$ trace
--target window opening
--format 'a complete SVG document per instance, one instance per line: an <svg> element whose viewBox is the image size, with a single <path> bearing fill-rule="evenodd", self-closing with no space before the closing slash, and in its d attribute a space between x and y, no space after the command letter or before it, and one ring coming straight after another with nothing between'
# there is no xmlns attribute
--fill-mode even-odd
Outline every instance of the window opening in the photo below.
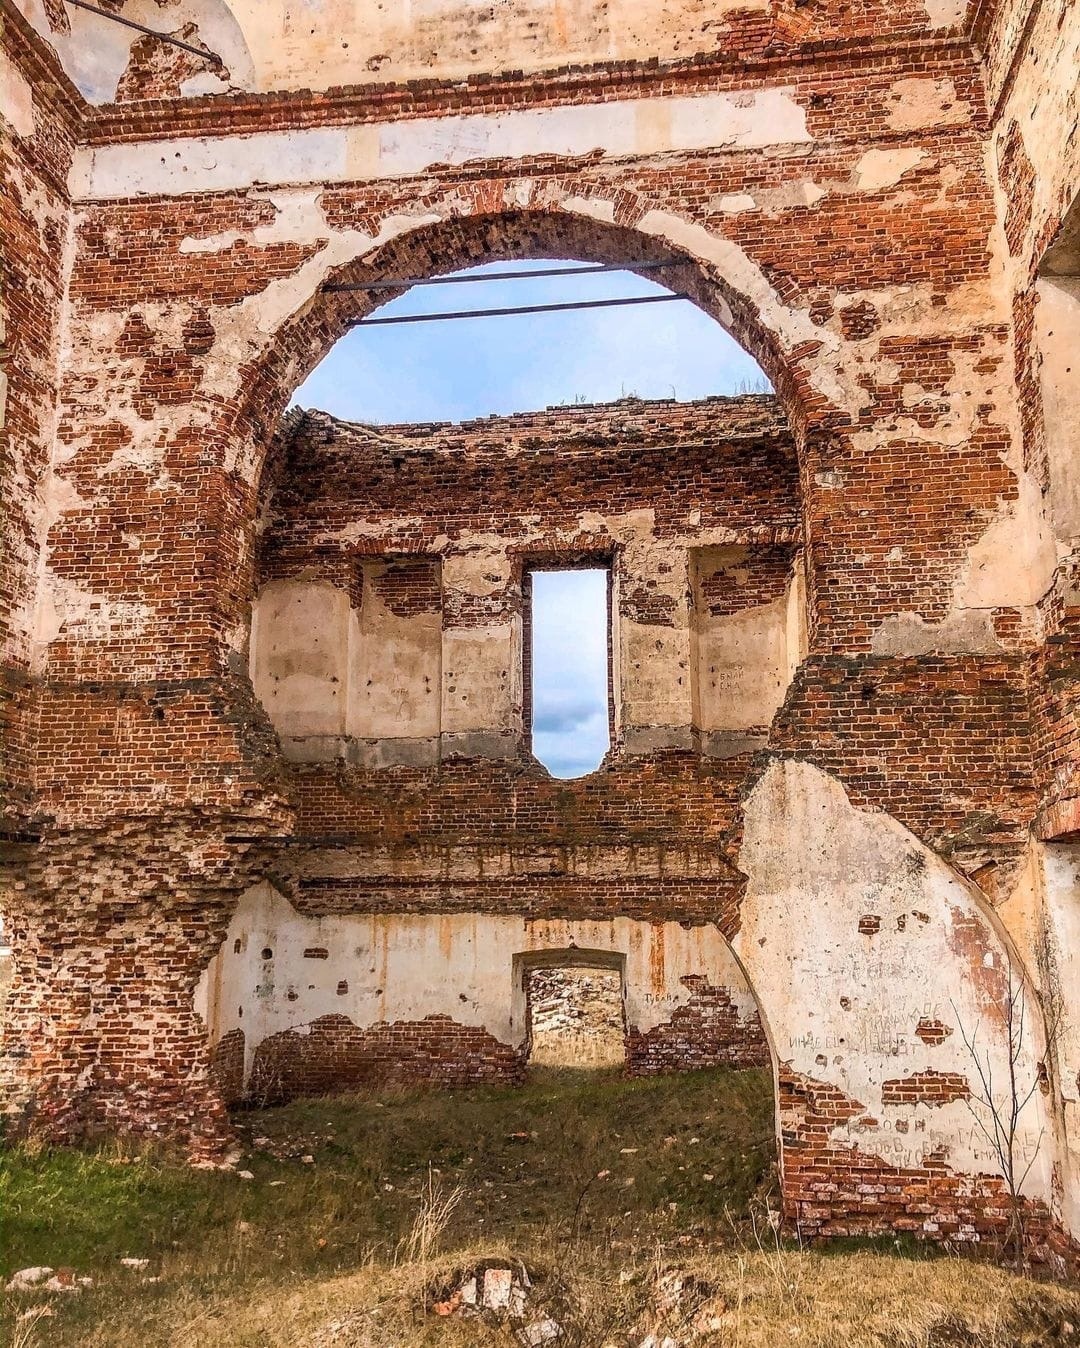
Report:
<svg viewBox="0 0 1080 1348"><path fill-rule="evenodd" d="M610 573L609 568L583 567L563 570L533 570L526 575L525 696L532 751L554 777L567 779L582 776L597 769L610 748L612 711L610 663Z"/></svg>
<svg viewBox="0 0 1080 1348"><path fill-rule="evenodd" d="M695 399L717 394L767 392L771 386L758 365L714 319L688 301L659 303L676 297L661 278L677 291L686 283L691 268L645 264L642 275L616 266L553 258L486 263L439 277L396 276L373 281L370 293L378 300L389 287L423 281L386 302L347 332L295 393L293 403L344 418L379 424L411 424L616 400L623 397ZM514 309L514 316L386 325L385 320L465 310ZM554 306L598 303L603 306L565 310ZM625 307L608 307L608 300L635 300Z"/></svg>

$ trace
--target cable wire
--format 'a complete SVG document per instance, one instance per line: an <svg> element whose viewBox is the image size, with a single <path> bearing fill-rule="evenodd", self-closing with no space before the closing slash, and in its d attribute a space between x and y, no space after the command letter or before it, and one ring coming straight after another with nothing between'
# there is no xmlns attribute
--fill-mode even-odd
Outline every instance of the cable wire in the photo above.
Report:
<svg viewBox="0 0 1080 1348"><path fill-rule="evenodd" d="M354 320L348 325L353 328L367 326L401 324L539 313L600 308L688 300L689 296L681 292L659 295L499 308L476 310L366 318Z"/></svg>

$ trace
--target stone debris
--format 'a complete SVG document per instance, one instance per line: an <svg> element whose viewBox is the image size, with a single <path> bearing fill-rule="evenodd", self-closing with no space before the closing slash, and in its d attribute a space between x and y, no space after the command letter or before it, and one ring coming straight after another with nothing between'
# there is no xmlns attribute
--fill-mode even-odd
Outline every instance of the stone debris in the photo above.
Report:
<svg viewBox="0 0 1080 1348"><path fill-rule="evenodd" d="M484 1317L499 1323L508 1323L519 1341L533 1348L552 1342L563 1333L561 1326L548 1315L538 1312L529 1318L529 1298L534 1286L524 1264L511 1265L492 1263L458 1275L430 1302L430 1310L437 1316Z"/></svg>
<svg viewBox="0 0 1080 1348"><path fill-rule="evenodd" d="M25 1290L42 1284L54 1274L54 1268L47 1266L30 1266L17 1271L11 1276L6 1285L6 1290L10 1292Z"/></svg>
<svg viewBox="0 0 1080 1348"><path fill-rule="evenodd" d="M119 1261L125 1267L136 1270L142 1270L148 1268L150 1261L148 1258L136 1257L129 1257L121 1257Z"/></svg>
<svg viewBox="0 0 1080 1348"><path fill-rule="evenodd" d="M91 1277L77 1275L73 1269L65 1267L54 1269L50 1266L30 1266L17 1271L11 1276L6 1285L6 1291L11 1292L27 1291L37 1288L50 1293L76 1293L94 1284Z"/></svg>
<svg viewBox="0 0 1080 1348"><path fill-rule="evenodd" d="M42 1285L45 1291L55 1293L77 1293L83 1290L84 1286L92 1285L92 1279L77 1277L71 1269L61 1268Z"/></svg>
<svg viewBox="0 0 1080 1348"><path fill-rule="evenodd" d="M525 1324L516 1330L516 1336L521 1344L528 1348L539 1348L543 1345L553 1343L563 1335L563 1329L555 1320L545 1316Z"/></svg>

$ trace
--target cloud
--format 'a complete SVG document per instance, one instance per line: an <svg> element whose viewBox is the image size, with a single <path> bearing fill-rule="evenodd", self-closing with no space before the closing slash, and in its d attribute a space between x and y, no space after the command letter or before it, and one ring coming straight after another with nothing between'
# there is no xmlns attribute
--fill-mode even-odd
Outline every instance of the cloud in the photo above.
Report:
<svg viewBox="0 0 1080 1348"><path fill-rule="evenodd" d="M533 604L532 623L533 751L555 776L574 777L596 768L609 747L608 720L607 571L596 569L533 573L532 581Z"/></svg>
<svg viewBox="0 0 1080 1348"><path fill-rule="evenodd" d="M554 735L572 731L588 722L595 714L595 702L584 698L552 699L549 695L541 709L534 712L533 719L533 732L538 735Z"/></svg>

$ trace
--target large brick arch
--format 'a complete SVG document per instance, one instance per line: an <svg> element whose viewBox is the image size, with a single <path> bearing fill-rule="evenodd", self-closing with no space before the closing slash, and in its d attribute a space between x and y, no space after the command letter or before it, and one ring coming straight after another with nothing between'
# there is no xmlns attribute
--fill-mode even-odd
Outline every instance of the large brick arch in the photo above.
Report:
<svg viewBox="0 0 1080 1348"><path fill-rule="evenodd" d="M779 396L799 444L803 443L812 425L824 433L847 419L844 410L823 398L813 387L812 343L798 342L792 330L799 326L752 260L720 236L713 236L687 218L668 217L640 194L623 189L612 198L573 196L549 183L527 181L493 181L432 195L410 214L364 221L364 234L378 241L335 266L313 257L306 292L253 360L241 369L243 396L235 402L222 432L244 487L252 491L237 502L249 520L254 518L261 476L278 417L303 379L355 322L402 292L329 291L327 285L357 285L399 277L428 277L483 263L538 258L562 258L593 262L655 262L673 258L677 266L649 274L651 279L688 294L699 308L724 326L761 365ZM342 224L350 218L347 199L336 208Z"/></svg>
<svg viewBox="0 0 1080 1348"><path fill-rule="evenodd" d="M1000 1121L1024 1097L1014 1141L1017 1177L1026 1169L1021 1199L1033 1242L1066 1245L1053 1223L1066 1139L1045 1088L1049 1043L1039 991L1002 922L978 889L885 812L857 809L838 780L805 762L774 757L763 764L745 802L740 866L748 878L733 946L760 1008L776 1068L778 1141L785 1215L806 1235L849 1235L891 1229L966 1244L1001 1241L1010 1227L1010 1202L998 1158L976 1120L993 1129L981 1098L990 1099ZM1015 1098L1008 1085L1011 1055L1017 1084Z"/></svg>

